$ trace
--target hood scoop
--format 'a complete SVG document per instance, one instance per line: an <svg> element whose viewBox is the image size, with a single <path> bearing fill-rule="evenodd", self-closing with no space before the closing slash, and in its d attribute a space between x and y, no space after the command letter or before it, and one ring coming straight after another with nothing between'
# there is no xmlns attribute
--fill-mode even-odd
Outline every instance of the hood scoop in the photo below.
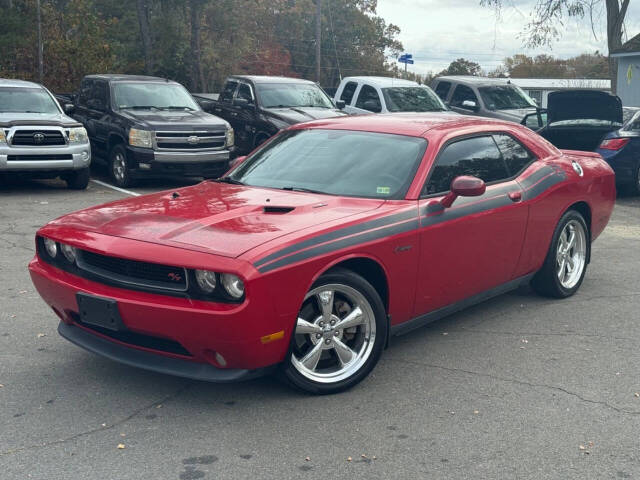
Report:
<svg viewBox="0 0 640 480"><path fill-rule="evenodd" d="M294 210L295 208L296 207L286 206L264 206L262 211L266 214L285 214L290 212Z"/></svg>

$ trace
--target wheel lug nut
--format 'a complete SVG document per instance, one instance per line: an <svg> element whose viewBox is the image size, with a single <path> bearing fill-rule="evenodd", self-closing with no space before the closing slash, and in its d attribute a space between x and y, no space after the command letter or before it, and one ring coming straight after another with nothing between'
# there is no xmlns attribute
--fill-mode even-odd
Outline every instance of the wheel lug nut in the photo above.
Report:
<svg viewBox="0 0 640 480"><path fill-rule="evenodd" d="M319 325L320 327L324 327L324 322L320 322Z"/></svg>
<svg viewBox="0 0 640 480"><path fill-rule="evenodd" d="M334 335L337 336L339 336L339 331L334 331Z"/></svg>
<svg viewBox="0 0 640 480"><path fill-rule="evenodd" d="M322 337L322 335L318 333L317 335L316 333L316 338L318 339Z"/></svg>
<svg viewBox="0 0 640 480"><path fill-rule="evenodd" d="M328 338L326 341L325 339L325 344L329 345L331 342L330 338L329 340Z"/></svg>
<svg viewBox="0 0 640 480"><path fill-rule="evenodd" d="M331 326L335 325L336 321L335 323L335 320L331 320L330 325L331 323Z"/></svg>

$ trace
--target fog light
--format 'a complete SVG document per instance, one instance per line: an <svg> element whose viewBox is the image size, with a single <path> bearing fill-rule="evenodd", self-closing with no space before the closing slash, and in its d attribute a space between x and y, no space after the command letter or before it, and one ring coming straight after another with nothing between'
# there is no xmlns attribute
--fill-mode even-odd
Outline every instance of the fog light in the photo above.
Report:
<svg viewBox="0 0 640 480"><path fill-rule="evenodd" d="M139 163L139 168L145 170L150 170L151 168L151 164L147 163Z"/></svg>
<svg viewBox="0 0 640 480"><path fill-rule="evenodd" d="M211 293L215 290L217 283L216 277L216 273L212 271L204 270L195 270L195 275L198 285L203 291L207 293Z"/></svg>
<svg viewBox="0 0 640 480"><path fill-rule="evenodd" d="M48 238L44 238L44 242L45 248L48 254L51 258L55 258L57 254L57 245L55 241L51 239Z"/></svg>
<svg viewBox="0 0 640 480"><path fill-rule="evenodd" d="M83 160L87 160L89 157L89 152L87 151L83 151L82 153L81 151L81 156Z"/></svg>
<svg viewBox="0 0 640 480"><path fill-rule="evenodd" d="M241 298L244 294L244 285L241 279L237 276L232 274L225 273L221 275L221 280L222 284L229 295L236 299Z"/></svg>
<svg viewBox="0 0 640 480"><path fill-rule="evenodd" d="M60 246L62 252L65 258L71 263L75 263L76 257L76 248L72 246L61 243Z"/></svg>

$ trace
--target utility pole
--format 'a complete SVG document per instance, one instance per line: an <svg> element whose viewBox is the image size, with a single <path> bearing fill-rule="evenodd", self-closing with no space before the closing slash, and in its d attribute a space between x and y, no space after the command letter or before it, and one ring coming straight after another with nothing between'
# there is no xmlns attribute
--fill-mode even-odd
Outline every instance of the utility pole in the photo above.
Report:
<svg viewBox="0 0 640 480"><path fill-rule="evenodd" d="M321 0L316 0L316 7L315 30L316 54L316 82L320 83L321 69Z"/></svg>
<svg viewBox="0 0 640 480"><path fill-rule="evenodd" d="M37 12L37 23L38 61L38 73L39 83L43 84L43 43L42 38L41 15L41 5L40 0L36 0Z"/></svg>

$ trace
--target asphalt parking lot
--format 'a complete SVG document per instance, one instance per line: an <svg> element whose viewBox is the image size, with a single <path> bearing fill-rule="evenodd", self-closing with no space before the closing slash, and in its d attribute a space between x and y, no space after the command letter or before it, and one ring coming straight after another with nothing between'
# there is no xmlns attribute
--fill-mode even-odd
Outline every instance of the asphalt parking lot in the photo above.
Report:
<svg viewBox="0 0 640 480"><path fill-rule="evenodd" d="M582 288L574 297L560 302L542 298L525 289L498 298L394 340L372 375L352 391L330 397L303 396L269 378L233 385L215 385L136 370L90 354L61 339L56 333L57 319L33 289L26 267L34 251L33 234L39 226L66 212L127 196L94 182L83 192L66 190L62 181L36 181L0 185L0 306L0 479L27 479L275 479L296 478L607 479L640 478L640 202L640 198L619 197L610 226L593 246L592 261ZM155 191L171 185L151 182L133 190L138 193Z"/></svg>

